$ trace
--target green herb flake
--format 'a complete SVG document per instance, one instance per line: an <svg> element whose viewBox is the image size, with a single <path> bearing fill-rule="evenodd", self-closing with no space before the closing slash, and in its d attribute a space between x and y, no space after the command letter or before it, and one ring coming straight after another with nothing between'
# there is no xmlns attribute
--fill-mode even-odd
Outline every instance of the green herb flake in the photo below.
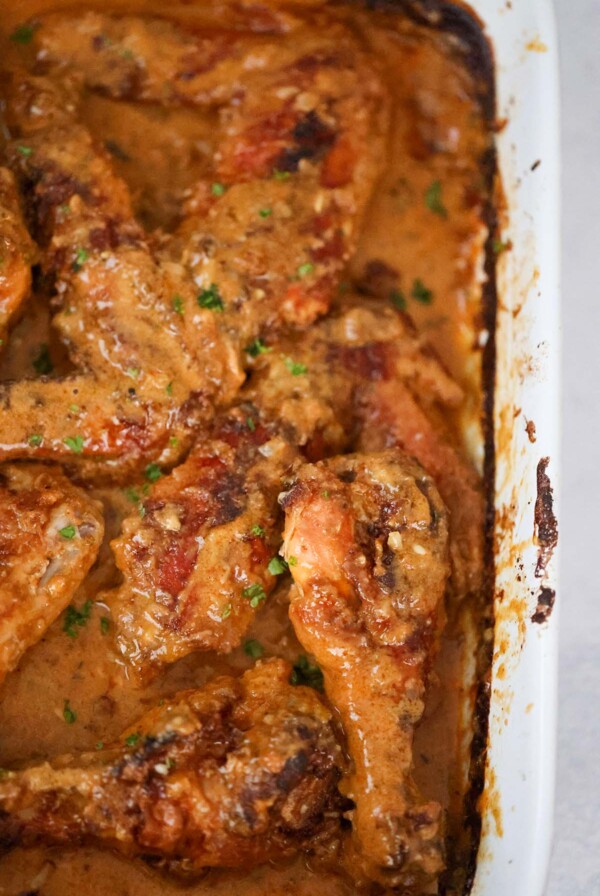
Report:
<svg viewBox="0 0 600 896"><path fill-rule="evenodd" d="M100 630L103 635L105 635L108 633L110 626L110 622L107 616L101 616L100 619Z"/></svg>
<svg viewBox="0 0 600 896"><path fill-rule="evenodd" d="M232 604L228 602L222 610L221 617L222 620L226 620L231 615L232 609Z"/></svg>
<svg viewBox="0 0 600 896"><path fill-rule="evenodd" d="M286 367L290 372L294 376L298 376L307 373L308 368L305 364L300 362L296 362L291 358L288 357L283 359Z"/></svg>
<svg viewBox="0 0 600 896"><path fill-rule="evenodd" d="M104 742L102 741L98 741L95 745L95 749L98 751L100 751L104 749Z"/></svg>
<svg viewBox="0 0 600 896"><path fill-rule="evenodd" d="M153 483L160 479L163 474L161 469L156 463L152 463L147 465L145 469L145 475L149 482Z"/></svg>
<svg viewBox="0 0 600 896"><path fill-rule="evenodd" d="M125 738L126 745L134 748L140 739L141 735L137 732L129 735Z"/></svg>
<svg viewBox="0 0 600 896"><path fill-rule="evenodd" d="M244 644L244 651L247 655L253 659L257 659L261 658L264 654L264 649L262 645L258 640L254 639L248 639Z"/></svg>
<svg viewBox="0 0 600 896"><path fill-rule="evenodd" d="M261 208L259 211L259 216L264 219L265 219L271 216L273 211L271 208L265 207L266 208Z"/></svg>
<svg viewBox="0 0 600 896"><path fill-rule="evenodd" d="M89 258L89 252L85 248L81 247L76 250L75 259L72 264L72 268L73 272L79 272L83 267L85 263Z"/></svg>
<svg viewBox="0 0 600 896"><path fill-rule="evenodd" d="M213 196L219 197L223 195L226 191L226 187L223 183L219 182L214 182L211 186L211 192Z"/></svg>
<svg viewBox="0 0 600 896"><path fill-rule="evenodd" d="M173 436L169 437L169 445L172 447L177 447L179 444L179 440L176 436Z"/></svg>
<svg viewBox="0 0 600 896"><path fill-rule="evenodd" d="M25 145L17 145L17 152L25 158L27 158L31 156L34 150L30 147Z"/></svg>
<svg viewBox="0 0 600 896"><path fill-rule="evenodd" d="M504 241L498 238L494 238L492 242L492 249L495 255L498 256L512 248L512 242L509 240Z"/></svg>
<svg viewBox="0 0 600 896"><path fill-rule="evenodd" d="M174 383L170 382L166 385L165 391L168 396L171 396L173 391L173 384Z"/></svg>
<svg viewBox="0 0 600 896"><path fill-rule="evenodd" d="M197 297L197 302L200 307L220 312L224 311L224 304L217 285L212 283L208 289L203 289Z"/></svg>
<svg viewBox="0 0 600 896"><path fill-rule="evenodd" d="M34 368L39 375L48 375L54 370L54 366L50 357L48 344L44 343L40 345L38 354L32 363Z"/></svg>
<svg viewBox="0 0 600 896"><path fill-rule="evenodd" d="M389 298L393 305L400 310L405 310L407 306L406 298L405 297L401 290L396 288L390 291Z"/></svg>
<svg viewBox="0 0 600 896"><path fill-rule="evenodd" d="M433 292L425 286L422 280L417 277L414 281L411 293L413 299L421 304L428 305L432 303L433 299Z"/></svg>
<svg viewBox="0 0 600 896"><path fill-rule="evenodd" d="M72 605L68 606L65 612L63 624L63 631L71 638L75 639L78 635L78 628L83 628L89 619L92 607L92 601L88 600L82 606L80 610Z"/></svg>
<svg viewBox="0 0 600 896"><path fill-rule="evenodd" d="M69 699L65 699L63 709L63 717L65 722L70 725L75 723L77 719L77 713L71 708Z"/></svg>
<svg viewBox="0 0 600 896"><path fill-rule="evenodd" d="M324 490L321 492L321 496L326 499L329 499L330 497L330 493L328 490Z"/></svg>
<svg viewBox="0 0 600 896"><path fill-rule="evenodd" d="M69 436L64 439L64 443L69 449L75 453L80 454L82 453L84 446L84 438L79 435L75 436Z"/></svg>
<svg viewBox="0 0 600 896"><path fill-rule="evenodd" d="M70 404L69 407L70 412L77 414L81 411L79 405L75 404Z"/></svg>
<svg viewBox="0 0 600 896"><path fill-rule="evenodd" d="M135 379L139 378L141 371L139 368L129 367L126 371L127 375L132 378Z"/></svg>
<svg viewBox="0 0 600 896"><path fill-rule="evenodd" d="M291 175L289 171L281 171L276 169L273 173L274 179L280 181L285 181L289 179Z"/></svg>
<svg viewBox="0 0 600 896"><path fill-rule="evenodd" d="M442 186L440 180L435 180L426 189L424 197L427 208L431 211L444 219L448 217L448 212L442 201Z"/></svg>
<svg viewBox="0 0 600 896"><path fill-rule="evenodd" d="M253 536L258 537L264 537L265 533L265 531L263 527L257 524L255 524L250 531Z"/></svg>
<svg viewBox="0 0 600 896"><path fill-rule="evenodd" d="M248 416L250 417L247 417L247 423L248 429L253 433L256 429L256 424L252 417Z"/></svg>
<svg viewBox="0 0 600 896"><path fill-rule="evenodd" d="M32 24L24 24L19 26L11 33L10 38L12 42L22 45L26 45L32 42L35 31L39 26Z"/></svg>
<svg viewBox="0 0 600 896"><path fill-rule="evenodd" d="M268 565L268 571L271 575L276 576L284 573L287 571L288 565L286 561L281 557L277 555L273 557L270 561Z"/></svg>
<svg viewBox="0 0 600 896"><path fill-rule="evenodd" d="M76 526L72 525L68 525L59 530L59 535L65 539L70 540L74 538L78 531Z"/></svg>
<svg viewBox="0 0 600 896"><path fill-rule="evenodd" d="M298 278L302 279L310 275L314 270L314 264L310 262L305 263L300 265L297 269L297 274Z"/></svg>
<svg viewBox="0 0 600 896"><path fill-rule="evenodd" d="M293 567L297 566L298 562L297 558L294 555L290 556L287 562L289 567Z"/></svg>
<svg viewBox="0 0 600 896"><path fill-rule="evenodd" d="M40 434L33 434L28 437L28 444L33 447L38 447L42 444L43 440L43 436Z"/></svg>
<svg viewBox="0 0 600 896"><path fill-rule="evenodd" d="M310 687L319 691L323 691L323 674L319 666L315 663L311 663L305 655L300 655L293 666L289 681L293 685L301 685Z"/></svg>
<svg viewBox="0 0 600 896"><path fill-rule="evenodd" d="M184 305L182 295L177 294L172 297L172 307L175 312L176 313L183 316L184 312Z"/></svg>
<svg viewBox="0 0 600 896"><path fill-rule="evenodd" d="M262 354L267 353L272 351L272 348L267 346L260 338L256 338L253 342L246 346L244 350L248 354L252 357L257 357Z"/></svg>
<svg viewBox="0 0 600 896"><path fill-rule="evenodd" d="M254 608L258 607L260 603L266 600L266 594L262 585L258 583L255 583L243 589L242 596L250 601L250 606Z"/></svg>

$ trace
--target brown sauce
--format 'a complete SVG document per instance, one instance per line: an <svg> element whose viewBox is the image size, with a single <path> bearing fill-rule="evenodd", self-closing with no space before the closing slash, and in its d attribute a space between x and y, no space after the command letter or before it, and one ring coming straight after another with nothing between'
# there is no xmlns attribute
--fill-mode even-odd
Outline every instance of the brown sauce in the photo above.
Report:
<svg viewBox="0 0 600 896"><path fill-rule="evenodd" d="M360 35L387 76L395 104L385 173L370 206L359 247L348 275L366 282L384 298L403 303L464 389L466 398L457 420L475 462L482 462L481 404L482 256L486 230L481 220L487 192L481 159L491 140L489 125L475 97L475 78L448 37L394 12L367 12L357 4L331 4L331 15L347 20ZM28 654L0 688L0 767L36 760L72 750L92 749L99 739L112 739L161 695L200 685L217 672L248 669L252 661L239 649L227 658L199 653L179 662L147 689L123 688L122 675L116 675L95 613L74 639L65 635L62 618ZM204 173L211 150L211 120L194 110L168 111L121 103L90 95L85 105L85 122L112 152L118 173L128 182L143 226L170 228L184 190ZM472 708L473 680L465 659L473 654L478 633L465 612L449 620L422 724L416 734L417 779L427 797L438 800L449 810L450 843L460 831L470 736L462 721ZM61 850L15 850L0 859L0 890L8 896L20 893L150 896L179 892L181 886L148 870L144 864L93 849ZM283 867L262 867L249 872L212 872L186 889L191 894L341 896L354 890L335 872L313 871L303 857ZM32 374L32 362L42 344L49 343L61 364L59 346L53 347L46 304L39 295L19 323L0 362L0 379L19 378ZM248 637L259 637L267 652L294 660L301 651L287 619L286 588L282 586L256 621ZM121 489L99 492L107 508L107 537L101 560L84 585L79 602L115 581L116 574L107 545L128 507ZM2 52L15 52L5 38L20 20L43 10L67 7L66 3L0 0L0 20L4 37ZM166 13L163 3L122 2L102 5L120 10ZM62 714L65 698L78 714L76 724L66 724ZM186 19L198 15L185 4L173 5L173 15ZM212 14L218 18L218 4L212 4Z"/></svg>

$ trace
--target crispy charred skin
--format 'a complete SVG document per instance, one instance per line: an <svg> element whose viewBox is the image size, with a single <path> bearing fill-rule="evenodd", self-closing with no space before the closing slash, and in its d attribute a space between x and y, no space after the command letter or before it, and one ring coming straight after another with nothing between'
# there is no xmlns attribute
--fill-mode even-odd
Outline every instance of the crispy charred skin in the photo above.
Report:
<svg viewBox="0 0 600 896"><path fill-rule="evenodd" d="M150 456L172 461L186 445L186 433L206 410L207 399L230 398L242 379L225 341L219 336L212 312L195 306L192 284L161 268L153 258L146 239L134 219L126 186L113 174L108 157L94 145L87 130L75 122L74 89L68 82L59 88L45 80L23 75L11 92L10 123L21 136L9 151L9 158L25 194L38 239L45 245L43 264L47 275L54 279L59 311L52 320L68 347L72 360L81 372L58 382L41 381L3 386L0 396L1 457L37 456L84 464L91 459L107 461L104 472L139 466ZM187 319L172 306L175 293L189 310ZM76 421L70 420L66 410L73 401L79 408ZM31 432L44 436L41 443L31 444ZM178 436L178 451L174 451L168 436ZM81 444L73 451L74 427Z"/></svg>
<svg viewBox="0 0 600 896"><path fill-rule="evenodd" d="M151 710L114 743L100 752L65 757L20 771L5 773L0 781L0 840L6 845L44 843L72 846L76 843L89 843L115 849L129 856L143 855L173 873L192 874L214 866L247 867L315 848L338 833L340 799L335 790L343 760L334 736L330 713L312 690L287 684L291 669L281 660L259 664L240 679L217 678L201 690L185 691Z"/></svg>
<svg viewBox="0 0 600 896"><path fill-rule="evenodd" d="M217 418L206 438L197 443L186 462L156 484L137 512L124 522L121 535L111 544L125 582L106 598L114 617L118 649L136 671L145 677L197 649L227 652L239 644L256 613L276 583L276 577L266 569L281 545L281 517L277 499L289 476L298 455L293 447L261 425L252 406L243 406Z"/></svg>
<svg viewBox="0 0 600 896"><path fill-rule="evenodd" d="M12 174L8 169L0 167L0 348L0 352L5 343L9 325L18 315L31 287L31 265L35 261L37 253L24 221L18 191Z"/></svg>
<svg viewBox="0 0 600 896"><path fill-rule="evenodd" d="M327 696L339 711L345 730L352 767L340 789L353 800L352 833L345 861L354 877L413 892L434 881L443 866L440 806L422 799L412 777L412 734L422 715L427 669L444 620L443 597L448 574L447 513L432 480L414 460L396 450L376 454L350 455L303 467L294 486L284 500L286 519L284 549L295 583L291 598L290 616L300 643L315 656L323 671Z"/></svg>
<svg viewBox="0 0 600 896"><path fill-rule="evenodd" d="M9 465L0 468L0 681L15 667L26 650L38 641L68 604L95 560L102 540L104 528L100 505L71 483L57 470L38 464Z"/></svg>
<svg viewBox="0 0 600 896"><path fill-rule="evenodd" d="M449 510L453 590L458 597L480 589L483 565L484 499L478 475L468 461L446 421L449 412L460 405L462 393L422 337L418 335L409 318L377 300L350 295L336 305L331 314L303 333L282 338L254 361L252 375L243 393L256 404L265 420L278 422L280 429L312 461L354 448L375 452L395 445L416 458L433 478Z"/></svg>
<svg viewBox="0 0 600 896"><path fill-rule="evenodd" d="M214 178L224 189L215 197L208 182L199 184L190 201L177 238L171 244L170 255L185 262L198 287L205 288L217 283L224 305L223 325L240 347L281 323L305 326L328 309L341 271L355 247L360 219L378 173L387 123L387 100L379 80L355 39L344 29L329 23L326 29L296 27L276 39L227 31L196 32L160 21L89 13L73 17L64 14L45 17L36 30L38 65L80 72L89 87L117 98L166 104L213 107L220 112L220 137L214 163Z"/></svg>

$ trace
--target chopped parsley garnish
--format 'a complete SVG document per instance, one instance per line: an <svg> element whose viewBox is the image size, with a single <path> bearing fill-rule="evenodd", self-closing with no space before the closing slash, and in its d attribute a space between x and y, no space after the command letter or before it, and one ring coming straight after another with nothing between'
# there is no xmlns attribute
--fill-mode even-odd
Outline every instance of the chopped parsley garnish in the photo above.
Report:
<svg viewBox="0 0 600 896"><path fill-rule="evenodd" d="M59 530L59 535L65 539L70 540L74 538L78 531L76 526L72 525L68 525Z"/></svg>
<svg viewBox="0 0 600 896"><path fill-rule="evenodd" d="M448 214L447 210L442 201L442 186L440 181L436 180L431 183L425 192L425 203L428 209L443 218L447 218Z"/></svg>
<svg viewBox="0 0 600 896"><path fill-rule="evenodd" d="M64 721L68 724L74 724L77 719L77 713L71 708L69 699L64 699L63 715Z"/></svg>
<svg viewBox="0 0 600 896"><path fill-rule="evenodd" d="M492 249L495 255L497 256L508 250L512 249L512 243L510 240L502 241L501 239L495 238L492 243Z"/></svg>
<svg viewBox="0 0 600 896"><path fill-rule="evenodd" d="M100 630L103 635L107 634L109 630L110 624L109 618L103 615L100 619Z"/></svg>
<svg viewBox="0 0 600 896"><path fill-rule="evenodd" d="M311 663L305 655L300 655L293 666L289 681L293 685L302 685L310 687L320 691L323 691L323 674L319 666L315 663Z"/></svg>
<svg viewBox="0 0 600 896"><path fill-rule="evenodd" d="M223 195L226 191L226 186L222 183L218 182L214 182L211 186L211 192L213 196L219 197Z"/></svg>
<svg viewBox="0 0 600 896"><path fill-rule="evenodd" d="M84 438L79 435L75 436L69 436L64 439L64 444L73 452L78 454L82 453L84 445Z"/></svg>
<svg viewBox="0 0 600 896"><path fill-rule="evenodd" d="M330 493L328 490L324 490L321 492L321 496L326 499L329 499L330 497Z"/></svg>
<svg viewBox="0 0 600 896"><path fill-rule="evenodd" d="M72 264L72 270L75 272L79 272L83 267L85 263L89 257L89 252L85 248L81 247L76 250L75 259Z"/></svg>
<svg viewBox="0 0 600 896"><path fill-rule="evenodd" d="M29 44L32 41L35 31L39 26L34 24L24 24L17 27L10 36L10 39L14 42L23 45Z"/></svg>
<svg viewBox="0 0 600 896"><path fill-rule="evenodd" d="M141 372L139 368L129 367L126 371L127 375L134 379L138 378Z"/></svg>
<svg viewBox="0 0 600 896"><path fill-rule="evenodd" d="M160 479L163 474L161 469L158 464L152 463L147 465L145 469L145 475L149 482L153 483Z"/></svg>
<svg viewBox="0 0 600 896"><path fill-rule="evenodd" d="M233 604L230 603L226 604L222 611L221 615L221 619L224 620L228 618L231 614L232 610L232 605Z"/></svg>
<svg viewBox="0 0 600 896"><path fill-rule="evenodd" d="M273 173L274 180L284 181L289 179L291 175L289 171L281 171L276 169Z"/></svg>
<svg viewBox="0 0 600 896"><path fill-rule="evenodd" d="M24 145L18 145L17 150L22 157L27 158L32 155L33 151L31 147Z"/></svg>
<svg viewBox="0 0 600 896"><path fill-rule="evenodd" d="M266 208L262 208L259 210L259 214L261 218L265 219L271 216L272 214L272 209L267 207Z"/></svg>
<svg viewBox="0 0 600 896"><path fill-rule="evenodd" d="M49 349L47 344L44 343L40 345L39 353L33 361L33 366L37 373L41 375L46 375L51 373L55 369L49 354Z"/></svg>
<svg viewBox="0 0 600 896"><path fill-rule="evenodd" d="M266 345L260 338L256 338L254 341L245 347L245 352L252 357L257 357L262 354L272 351L272 348Z"/></svg>
<svg viewBox="0 0 600 896"><path fill-rule="evenodd" d="M183 299L180 294L176 294L172 300L172 305L173 309L177 314L182 315L184 314L184 306Z"/></svg>
<svg viewBox="0 0 600 896"><path fill-rule="evenodd" d="M38 447L42 444L43 440L43 436L40 434L33 434L28 437L28 444L33 447Z"/></svg>
<svg viewBox="0 0 600 896"><path fill-rule="evenodd" d="M300 362L296 362L288 357L284 359L285 365L290 372L294 376L298 376L307 373L308 368L305 364Z"/></svg>
<svg viewBox="0 0 600 896"><path fill-rule="evenodd" d="M216 284L212 283L208 289L203 289L197 297L197 302L200 307L218 311L224 311L224 304Z"/></svg>
<svg viewBox="0 0 600 896"><path fill-rule="evenodd" d="M92 607L92 601L88 600L82 606L80 610L72 605L68 606L65 615L63 625L63 630L69 637L75 639L78 635L78 628L83 628L89 619Z"/></svg>
<svg viewBox="0 0 600 896"><path fill-rule="evenodd" d="M98 752L99 751L103 750L104 746L104 742L103 741L99 741L95 744L95 748Z"/></svg>
<svg viewBox="0 0 600 896"><path fill-rule="evenodd" d="M433 300L433 292L425 286L423 282L419 278L415 278L411 292L411 297L416 301L422 304L429 305Z"/></svg>
<svg viewBox="0 0 600 896"><path fill-rule="evenodd" d="M242 596L250 601L250 606L254 608L258 607L260 603L266 600L266 594L262 585L258 583L255 583L242 590Z"/></svg>
<svg viewBox="0 0 600 896"><path fill-rule="evenodd" d="M137 744L140 739L141 735L138 733L132 733L125 738L125 742L127 746L133 747Z"/></svg>
<svg viewBox="0 0 600 896"><path fill-rule="evenodd" d="M271 575L276 576L284 573L287 571L288 565L286 561L281 557L276 555L270 561L268 565L268 570Z"/></svg>
<svg viewBox="0 0 600 896"><path fill-rule="evenodd" d="M165 391L168 396L172 395L173 388L173 384L174 383L170 382L166 385Z"/></svg>
<svg viewBox="0 0 600 896"><path fill-rule="evenodd" d="M294 567L297 565L298 561L296 557L292 555L291 555L288 560L287 562L289 567Z"/></svg>
<svg viewBox="0 0 600 896"><path fill-rule="evenodd" d="M252 417L248 416L250 417L247 417L247 423L248 429L253 433L256 429L256 424Z"/></svg>
<svg viewBox="0 0 600 896"><path fill-rule="evenodd" d="M169 436L169 445L172 447L177 447L179 443L179 439L175 436L171 436L170 438Z"/></svg>
<svg viewBox="0 0 600 896"><path fill-rule="evenodd" d="M261 658L264 654L264 649L261 643L257 640L253 639L248 639L244 644L244 651L247 655L253 659L257 659Z"/></svg>
<svg viewBox="0 0 600 896"><path fill-rule="evenodd" d="M390 300L394 306L400 310L405 310L407 306L406 298L405 297L401 290L396 288L392 290L389 295Z"/></svg>
<svg viewBox="0 0 600 896"><path fill-rule="evenodd" d="M300 265L297 269L297 276L301 279L306 277L311 274L314 270L314 264L310 262L305 263Z"/></svg>
<svg viewBox="0 0 600 896"><path fill-rule="evenodd" d="M80 409L79 405L75 404L69 404L69 409L71 412L76 414L79 413Z"/></svg>
<svg viewBox="0 0 600 896"><path fill-rule="evenodd" d="M252 528L251 530L251 534L256 537L262 537L265 535L265 531L263 527L257 524L255 524Z"/></svg>
<svg viewBox="0 0 600 896"><path fill-rule="evenodd" d="M133 503L139 503L141 499L137 491L133 488L130 487L125 489L125 496Z"/></svg>

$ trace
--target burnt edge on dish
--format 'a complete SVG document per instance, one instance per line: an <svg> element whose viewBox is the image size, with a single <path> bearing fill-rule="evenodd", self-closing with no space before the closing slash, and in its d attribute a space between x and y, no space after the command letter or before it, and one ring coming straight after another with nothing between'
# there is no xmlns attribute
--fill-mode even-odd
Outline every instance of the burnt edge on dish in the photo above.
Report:
<svg viewBox="0 0 600 896"><path fill-rule="evenodd" d="M554 501L552 484L547 472L550 461L550 457L542 457L538 463L536 471L536 483L537 489L534 513L534 538L538 546L538 554L534 577L543 579L552 556L558 542L558 524L554 508ZM531 622L539 624L544 623L550 618L556 598L555 590L542 584L537 595L537 606L531 617Z"/></svg>
<svg viewBox="0 0 600 896"><path fill-rule="evenodd" d="M475 876L482 825L479 802L484 786L488 740L494 621L494 599L496 570L494 548L495 510L495 452L494 419L496 370L496 335L497 301L495 241L498 237L499 227L497 201L500 194L495 143L484 153L481 163L486 199L481 218L488 232L484 250L484 281L482 289L481 326L489 335L482 353L482 423L484 442L484 487L486 503L485 536L485 577L479 610L483 629L493 633L490 639L481 638L477 659L477 679L468 783L464 799L463 826L464 839L456 845L454 867L442 876L440 893L466 896L471 891ZM360 3L369 10L403 14L418 23L454 37L454 50L464 65L476 78L476 97L491 132L495 130L496 116L495 61L493 48L484 30L484 23L469 6L449 0L348 0Z"/></svg>

